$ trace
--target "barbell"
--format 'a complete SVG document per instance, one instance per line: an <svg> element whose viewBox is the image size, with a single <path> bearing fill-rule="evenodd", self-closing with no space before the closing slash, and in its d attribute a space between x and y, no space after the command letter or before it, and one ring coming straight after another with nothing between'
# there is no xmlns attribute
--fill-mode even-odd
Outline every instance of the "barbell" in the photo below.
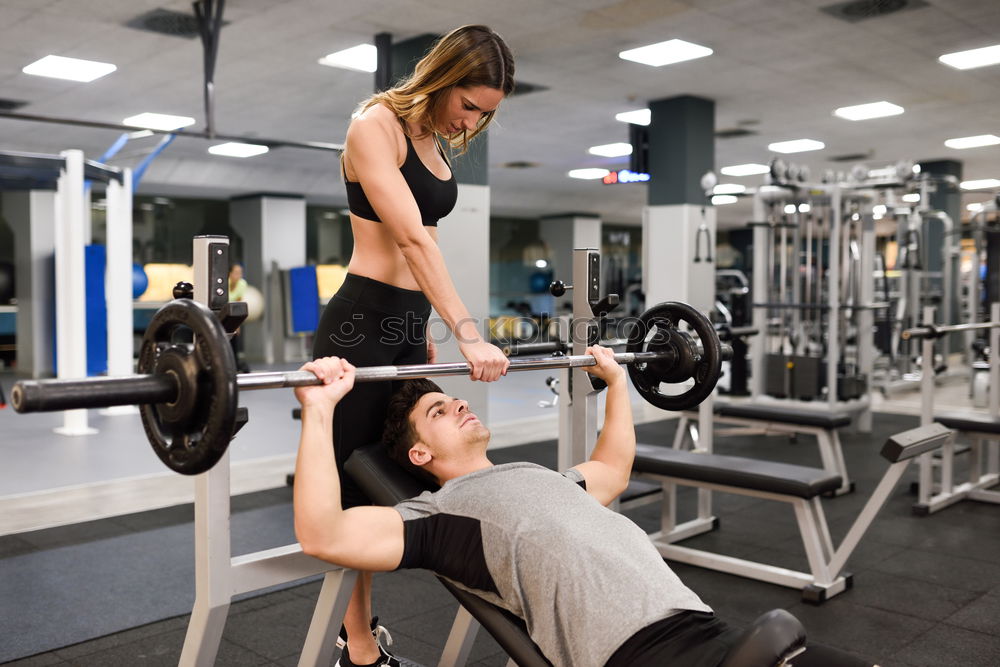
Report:
<svg viewBox="0 0 1000 667"><path fill-rule="evenodd" d="M22 381L15 384L10 399L16 412L25 413L131 405L138 405L145 433L157 456L174 472L193 475L208 471L224 455L236 430L238 391L318 385L320 381L309 371L236 374L235 361L222 324L209 308L191 299L177 299L164 305L153 317L142 339L135 376L125 377ZM721 372L722 346L710 320L688 304L674 302L656 305L640 316L630 333L625 353L615 354L615 362L629 365L629 374L640 396L664 410L684 410L698 404L711 394ZM355 382L373 382L470 374L467 362L433 364L363 367L357 369ZM597 365L593 355L574 355L532 359L512 359L508 371L583 367ZM660 384L684 382L692 378L695 384L681 394L661 394ZM186 330L193 332L193 345L178 335ZM685 322L698 339L679 327Z"/></svg>

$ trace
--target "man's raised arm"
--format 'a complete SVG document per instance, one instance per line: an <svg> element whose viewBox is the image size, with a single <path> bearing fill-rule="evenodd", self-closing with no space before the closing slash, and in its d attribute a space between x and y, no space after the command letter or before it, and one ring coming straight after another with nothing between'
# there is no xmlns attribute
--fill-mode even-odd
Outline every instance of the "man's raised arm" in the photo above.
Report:
<svg viewBox="0 0 1000 667"><path fill-rule="evenodd" d="M574 467L584 475L587 491L605 505L610 503L627 488L635 453L636 440L625 369L615 361L613 350L599 346L594 346L587 349L587 354L593 354L598 362L596 366L583 367L584 370L604 380L607 384L604 424L589 461Z"/></svg>
<svg viewBox="0 0 1000 667"><path fill-rule="evenodd" d="M295 394L302 406L302 430L296 466L293 498L296 536L306 554L350 568L371 571L394 570L399 565L403 551L403 525L401 516L394 509L371 506L342 510L340 483L333 446L332 428L334 408L342 397L353 388L355 368L345 360L331 357L306 363L301 369L313 372L325 384L296 388Z"/></svg>

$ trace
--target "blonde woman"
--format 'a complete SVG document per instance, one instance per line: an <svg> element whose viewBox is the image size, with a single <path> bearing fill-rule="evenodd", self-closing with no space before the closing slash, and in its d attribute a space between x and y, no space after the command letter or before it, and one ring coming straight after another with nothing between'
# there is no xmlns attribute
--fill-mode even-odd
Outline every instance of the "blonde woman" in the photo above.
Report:
<svg viewBox="0 0 1000 667"><path fill-rule="evenodd" d="M341 165L347 192L354 246L345 282L324 309L314 342L313 357L339 356L358 366L413 364L435 362L434 344L426 339L426 327L432 305L457 339L460 351L472 368L471 379L492 382L507 372L508 359L494 346L484 339L457 292L437 243L437 221L451 211L457 199L457 184L442 143L461 153L467 149L468 142L488 126L501 102L514 88L514 65L510 50L499 35L484 26L461 26L440 39L415 67L411 78L364 101L348 130ZM333 440L339 471L352 450L380 439L393 383L362 383L336 406ZM346 643L339 666L399 664L378 641L380 628L371 613L371 574L360 574L345 619ZM371 503L351 479L341 475L341 500L345 508Z"/></svg>

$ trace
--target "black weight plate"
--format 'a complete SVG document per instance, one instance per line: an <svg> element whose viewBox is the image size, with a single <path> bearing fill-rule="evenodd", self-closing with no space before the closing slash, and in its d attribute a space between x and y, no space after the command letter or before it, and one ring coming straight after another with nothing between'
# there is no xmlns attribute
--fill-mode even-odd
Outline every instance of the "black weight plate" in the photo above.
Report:
<svg viewBox="0 0 1000 667"><path fill-rule="evenodd" d="M713 391L721 374L722 351L718 335L708 318L690 305L679 302L666 302L655 306L642 313L630 333L627 352L672 352L673 362L658 361L629 364L628 371L634 386L642 397L653 405L665 410L676 411L690 409L704 401ZM694 378L694 385L681 394L671 395L660 392L660 385L686 381ZM695 341L690 334L679 327L682 322L687 324L700 341L702 349L700 355Z"/></svg>
<svg viewBox="0 0 1000 667"><path fill-rule="evenodd" d="M227 449L234 431L238 403L235 361L221 324L211 310L199 303L188 299L177 299L166 304L154 315L144 335L140 350L137 371L142 374L155 374L161 356L168 353L189 366L193 365L197 372L177 374L179 385L178 409L183 411L183 419L152 404L139 405L144 428L153 450L170 469L181 474L194 475L207 471L218 462ZM187 344L176 344L173 339L180 328L188 328L194 333L194 350Z"/></svg>

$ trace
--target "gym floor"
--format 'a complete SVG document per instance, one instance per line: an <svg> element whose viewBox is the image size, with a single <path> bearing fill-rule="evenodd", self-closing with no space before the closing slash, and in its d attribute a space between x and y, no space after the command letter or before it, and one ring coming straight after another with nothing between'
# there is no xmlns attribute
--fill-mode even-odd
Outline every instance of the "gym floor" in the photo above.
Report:
<svg viewBox="0 0 1000 667"><path fill-rule="evenodd" d="M69 438L52 434L58 415L22 416L0 410L5 473L0 480L0 629L0 660L12 665L174 665L179 657L193 597L193 513L187 479L167 472L149 451L135 415L110 417L91 412L98 435ZM743 625L770 608L787 607L803 621L811 638L889 666L996 666L1000 655L1000 507L966 501L928 517L912 516L909 487L916 470L908 471L849 562L854 588L818 607L803 604L793 590L679 564L673 569L727 621ZM296 446L297 424L290 419L291 397L275 401L276 391L244 394L252 419L233 447L233 552L244 553L291 542L291 490L282 484ZM298 584L243 597L232 605L217 665L295 665L319 589L318 580ZM436 664L457 608L450 595L426 572L397 572L375 576L374 604L400 655L420 664ZM802 569L806 564L790 508L766 501L717 493L714 502L721 529L688 541L720 552ZM536 402L551 399L542 374L528 372L513 375L491 388L489 411L497 448L491 454L495 461L525 460L555 466L555 411L538 408ZM887 436L917 424L918 393L906 393L887 401L875 396L877 411L872 434L844 433L844 452L858 491L824 502L835 541L842 537L888 465L876 453ZM716 451L817 466L818 453L809 438L745 436L716 438ZM639 442L669 444L676 423L636 402ZM470 664L504 665L507 657L485 632L480 633ZM938 388L937 403L942 408L969 406L966 383L955 382ZM628 515L649 531L659 523L655 505L631 510ZM14 377L0 375L0 382L8 393Z"/></svg>

